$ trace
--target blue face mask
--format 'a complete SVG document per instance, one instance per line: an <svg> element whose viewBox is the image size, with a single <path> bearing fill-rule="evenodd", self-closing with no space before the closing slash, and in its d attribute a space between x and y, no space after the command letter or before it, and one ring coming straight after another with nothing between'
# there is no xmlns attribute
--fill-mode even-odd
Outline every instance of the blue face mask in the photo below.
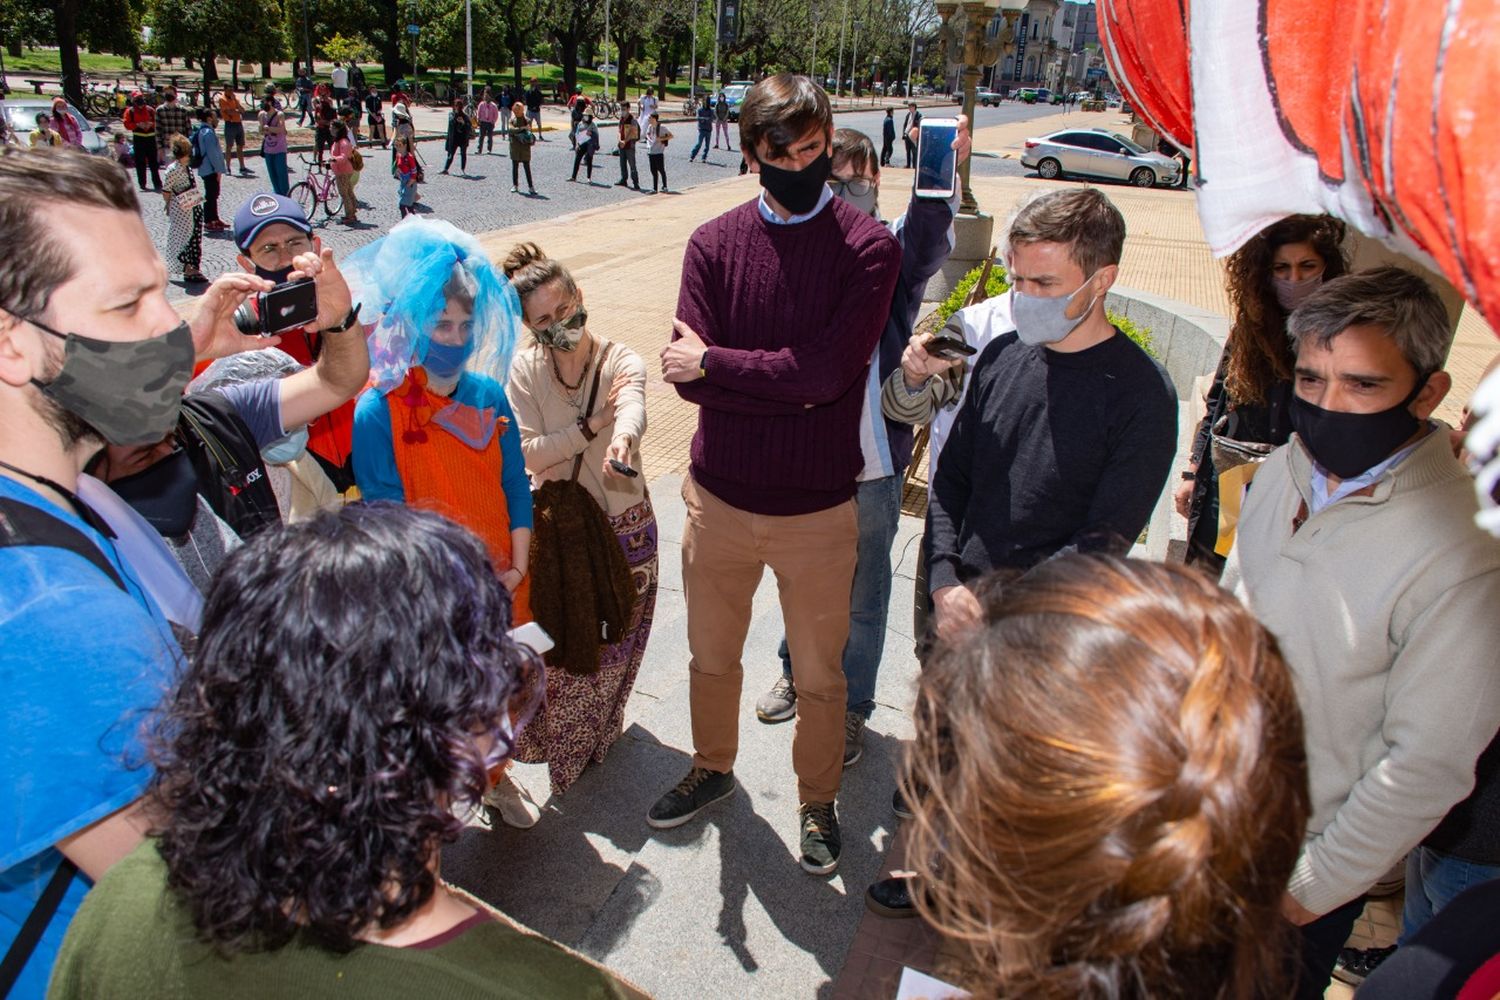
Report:
<svg viewBox="0 0 1500 1000"><path fill-rule="evenodd" d="M284 465L295 461L306 453L309 435L308 428L304 426L280 439L261 448L261 457L267 465Z"/></svg>
<svg viewBox="0 0 1500 1000"><path fill-rule="evenodd" d="M456 377L461 371L471 352L471 342L457 345L444 344L432 339L429 343L423 365L429 374L440 379L450 379Z"/></svg>

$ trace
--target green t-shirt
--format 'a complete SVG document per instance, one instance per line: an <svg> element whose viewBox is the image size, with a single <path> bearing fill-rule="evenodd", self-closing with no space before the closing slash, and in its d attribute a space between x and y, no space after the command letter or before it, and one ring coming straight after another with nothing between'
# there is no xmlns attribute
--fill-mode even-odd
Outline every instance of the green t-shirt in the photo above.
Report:
<svg viewBox="0 0 1500 1000"><path fill-rule="evenodd" d="M166 888L166 867L150 839L106 874L88 895L69 928L50 983L48 999L126 997L192 1000L341 997L366 999L423 997L429 1000L573 1000L577 998L620 1000L635 995L600 969L547 940L493 920L481 923L431 948L399 948L363 943L347 954L337 954L296 940L278 951L222 956L198 938L186 910Z"/></svg>

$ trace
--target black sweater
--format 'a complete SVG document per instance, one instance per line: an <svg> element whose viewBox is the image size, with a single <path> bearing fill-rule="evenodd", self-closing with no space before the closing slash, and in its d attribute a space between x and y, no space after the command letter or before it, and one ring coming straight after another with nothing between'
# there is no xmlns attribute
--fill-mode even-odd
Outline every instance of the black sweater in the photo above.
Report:
<svg viewBox="0 0 1500 1000"><path fill-rule="evenodd" d="M929 591L975 579L996 568L1026 569L1067 549L1124 553L1142 532L1160 495L1176 453L1178 401L1167 372L1121 333L1082 352L1066 353L1025 345L1012 333L999 336L978 356L964 402L941 456L928 513Z"/></svg>

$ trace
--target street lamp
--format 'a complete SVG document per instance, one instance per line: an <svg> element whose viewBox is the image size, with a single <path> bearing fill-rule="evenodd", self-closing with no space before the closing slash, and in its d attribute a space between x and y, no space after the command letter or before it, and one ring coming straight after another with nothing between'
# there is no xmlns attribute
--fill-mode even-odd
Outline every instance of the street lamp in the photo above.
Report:
<svg viewBox="0 0 1500 1000"><path fill-rule="evenodd" d="M962 45L962 109L972 126L980 67L995 60L1004 42L1003 37L987 38L987 28L997 12L1003 13L1007 24L1007 33L1013 38L1013 29L1009 26L1025 7L1027 0L966 0L961 4L954 0L937 0L935 6L945 26L961 6L964 14L965 24ZM962 190L960 214L977 215L978 207L969 184L971 159L959 167ZM948 62L954 61L949 53Z"/></svg>
<svg viewBox="0 0 1500 1000"><path fill-rule="evenodd" d="M853 78L853 98L857 100L859 93L858 68L858 43L859 33L862 27L862 20L856 18L852 24L852 49L850 65Z"/></svg>

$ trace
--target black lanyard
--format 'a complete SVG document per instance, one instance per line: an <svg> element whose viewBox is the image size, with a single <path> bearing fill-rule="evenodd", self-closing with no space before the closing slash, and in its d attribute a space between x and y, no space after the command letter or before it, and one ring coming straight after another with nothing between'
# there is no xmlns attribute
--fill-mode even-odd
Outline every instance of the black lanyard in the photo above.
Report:
<svg viewBox="0 0 1500 1000"><path fill-rule="evenodd" d="M0 467L32 480L56 492L66 498L82 521L108 539L117 539L116 533L106 520L73 491L50 479L27 471L0 460Z"/></svg>

